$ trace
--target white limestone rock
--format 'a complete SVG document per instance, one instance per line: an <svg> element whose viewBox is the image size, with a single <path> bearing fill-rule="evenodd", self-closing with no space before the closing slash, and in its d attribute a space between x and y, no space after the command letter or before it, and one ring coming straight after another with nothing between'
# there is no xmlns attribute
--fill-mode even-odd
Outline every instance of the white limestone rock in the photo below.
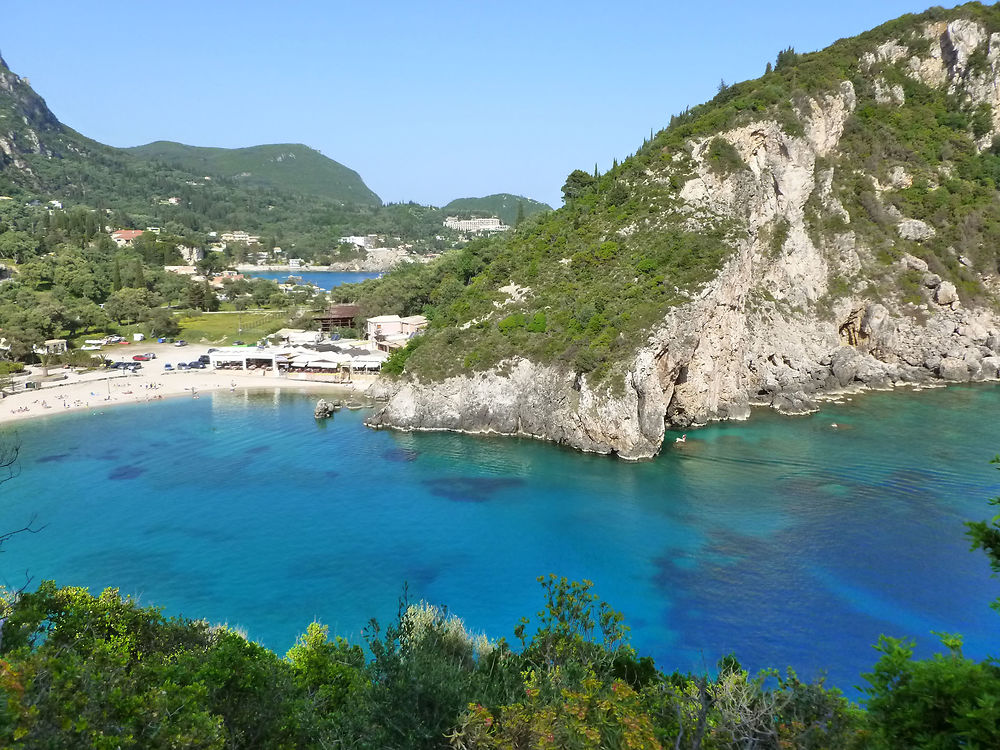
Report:
<svg viewBox="0 0 1000 750"><path fill-rule="evenodd" d="M904 239L916 241L922 241L933 237L936 233L933 227L922 221L917 219L903 219L897 226L897 230L900 236Z"/></svg>

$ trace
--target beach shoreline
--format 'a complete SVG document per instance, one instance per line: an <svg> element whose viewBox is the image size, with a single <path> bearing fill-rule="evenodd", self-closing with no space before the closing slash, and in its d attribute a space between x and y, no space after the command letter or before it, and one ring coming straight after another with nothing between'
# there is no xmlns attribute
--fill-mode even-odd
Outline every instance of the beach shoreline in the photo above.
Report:
<svg viewBox="0 0 1000 750"><path fill-rule="evenodd" d="M137 372L107 369L80 372L61 368L51 368L50 373L60 379L41 380L39 388L8 394L0 401L0 426L65 413L88 411L96 412L121 404L143 404L184 397L193 398L219 391L272 390L307 391L322 394L342 394L345 399L363 400L365 391L378 377L374 375L356 375L352 382L335 382L302 375L291 375L257 371L200 369L180 370L165 370L162 365L163 357L160 353L160 358L141 363L143 367ZM188 347L184 357L196 360L199 347ZM36 372L28 376L28 380L40 381ZM140 347L130 348L120 354L129 355ZM118 357L125 361L131 357ZM142 350L154 349L155 345Z"/></svg>

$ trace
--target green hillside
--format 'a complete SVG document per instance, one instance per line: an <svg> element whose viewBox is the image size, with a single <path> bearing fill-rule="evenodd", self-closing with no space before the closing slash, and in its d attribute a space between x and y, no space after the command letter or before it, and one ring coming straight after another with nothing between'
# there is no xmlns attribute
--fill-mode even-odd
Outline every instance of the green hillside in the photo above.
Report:
<svg viewBox="0 0 1000 750"><path fill-rule="evenodd" d="M552 207L547 204L525 197L506 193L500 193L478 198L461 198L453 200L442 208L443 212L485 214L492 216L498 216L505 224L513 226L516 222L520 205L523 212L523 218L527 218L539 213L551 211Z"/></svg>
<svg viewBox="0 0 1000 750"><path fill-rule="evenodd" d="M566 206L528 221L516 231L473 242L430 266L402 269L366 286L359 301L373 309L404 314L423 313L433 320L430 332L396 361L410 375L432 379L493 368L514 355L600 377L623 367L672 308L688 303L725 263L749 229L738 207L728 213L694 215L682 192L704 163L737 191L753 189L757 176L730 143L736 130L758 122L776 123L786 138L803 138L813 112L845 85L852 86L858 102L847 118L839 145L816 165L833 175L826 204L818 187L800 222L819 247L848 228L862 244L861 268L854 276L829 279L830 294L861 294L873 299L921 299L920 280L899 271L904 252L924 260L935 273L955 284L964 299L982 301L988 294L984 274L995 274L1000 254L1000 136L984 146L981 139L995 133L990 106L967 93L920 80L906 66L912 57L929 58L943 26L957 19L980 23L987 34L1000 32L1000 7L972 3L947 11L938 8L892 21L864 34L806 55L783 49L761 77L724 88L713 100L681 113L630 157L598 177L576 169L563 186ZM937 232L921 242L901 237L896 225L899 215L931 225ZM790 228L783 219L761 228L778 258ZM969 61L972 74L998 75L987 65L985 43ZM891 41L901 51L897 62L882 61L871 51ZM911 182L893 184L893 169L910 174ZM891 88L900 101L887 100L885 91ZM510 285L529 291L512 297ZM835 201L843 205L840 211L826 208Z"/></svg>
<svg viewBox="0 0 1000 750"><path fill-rule="evenodd" d="M296 193L314 195L348 203L368 205L381 205L381 199L367 187L358 173L303 144L273 144L231 149L192 146L169 141L157 141L152 143L124 150L142 159L158 162L190 172L231 179L239 184L274 188Z"/></svg>

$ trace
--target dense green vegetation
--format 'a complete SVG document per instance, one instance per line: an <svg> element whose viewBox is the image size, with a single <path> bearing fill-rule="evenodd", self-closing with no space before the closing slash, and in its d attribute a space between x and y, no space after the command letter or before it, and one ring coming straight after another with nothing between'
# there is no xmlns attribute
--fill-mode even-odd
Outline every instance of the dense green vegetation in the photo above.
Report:
<svg viewBox="0 0 1000 750"><path fill-rule="evenodd" d="M0 331L3 358L14 362L35 361L40 358L34 349L47 339L67 338L79 345L85 339L112 333L127 335L138 331L150 336L178 336L220 343L239 338L260 338L285 324L302 310L320 309L325 303L327 295L304 288L285 294L275 282L265 279L227 279L220 292L206 283L164 271L162 265L182 262L176 246L191 240L165 233L143 233L132 246L119 248L97 225L97 212L88 209L54 210L41 206L33 207L14 201L0 201L0 262L6 263L13 276L0 284ZM213 252L202 264L207 267L229 264L231 259ZM231 316L200 315L224 308L235 311ZM83 365L71 352L67 360ZM268 307L268 313L252 312Z"/></svg>
<svg viewBox="0 0 1000 750"><path fill-rule="evenodd" d="M954 282L965 301L993 303L980 275L995 275L1000 269L1000 142L982 150L975 142L991 129L990 109L911 79L898 64L878 63L862 70L861 58L878 44L896 39L914 55L929 55L931 42L920 30L925 22L969 18L984 24L989 32L1000 32L1000 7L971 3L952 10L934 8L922 14L906 16L818 52L802 54L783 49L761 78L721 87L714 100L678 114L634 154L604 174L573 170L563 188L565 207L527 220L513 233L471 243L428 268L407 268L351 292L367 310L427 315L433 321L425 342L405 359L405 372L428 380L493 367L514 354L589 375L593 381L624 367L671 307L689 300L718 270L747 229L738 217L717 217L693 227L677 193L692 174L691 142L707 139L706 162L711 172L738 180L750 172L737 151L720 133L761 119L776 120L789 136L803 136L810 100L836 93L845 81L852 82L858 101L836 152L817 163L817 171L833 169L832 192L849 213L851 223L822 205L818 189L806 207L806 228L821 249L839 232L852 231L864 248L862 273L851 279L831 279L830 292L862 294L874 299L922 302L921 288L894 263L906 252L926 259L934 272ZM896 227L901 216L927 221L938 233L921 242L901 238ZM905 104L877 102L874 80L903 87ZM777 256L789 226L780 223L766 229ZM894 184L892 169L900 167L913 182Z"/></svg>
<svg viewBox="0 0 1000 750"><path fill-rule="evenodd" d="M867 734L864 717L835 690L800 682L793 674L749 676L732 657L722 660L717 676L659 673L648 658L639 658L630 647L621 617L591 593L591 584L541 578L546 602L535 623L524 620L514 629L520 648L469 634L458 619L431 605L401 603L399 619L385 627L373 621L366 631L367 652L312 623L284 659L224 627L162 615L108 590L95 598L83 590L43 582L37 591L6 598L0 668L0 730L11 747L151 748L155 747L240 748L344 747L363 748L466 748L847 747Z"/></svg>
<svg viewBox="0 0 1000 750"><path fill-rule="evenodd" d="M517 226L525 219L540 213L551 211L552 207L547 204L527 198L507 193L501 193L477 198L462 198L453 200L443 207L442 211L450 215L472 215L497 216L508 226Z"/></svg>
<svg viewBox="0 0 1000 750"><path fill-rule="evenodd" d="M730 250L720 233L669 232L640 230L618 240L606 240L615 224L596 226L583 218L606 198L591 194L565 209L530 220L510 241L478 240L440 260L436 266L400 269L381 282L364 282L360 298L366 312L426 313L434 327L406 364L434 377L454 374L465 368L486 369L517 353L538 361L558 361L581 372L603 372L635 350L667 307L688 298L683 290L708 280ZM531 290L518 301L497 289L511 284ZM494 314L496 302L505 303L502 314ZM457 324L473 321L466 330L458 330ZM628 219L622 214L616 224L623 225ZM455 359L456 347L464 358Z"/></svg>
<svg viewBox="0 0 1000 750"><path fill-rule="evenodd" d="M319 196L346 203L378 206L382 203L379 197L367 187L356 172L302 144L273 144L234 149L198 147L167 141L158 141L124 150L148 161L163 163L191 173L231 179L238 183L279 189L292 193Z"/></svg>

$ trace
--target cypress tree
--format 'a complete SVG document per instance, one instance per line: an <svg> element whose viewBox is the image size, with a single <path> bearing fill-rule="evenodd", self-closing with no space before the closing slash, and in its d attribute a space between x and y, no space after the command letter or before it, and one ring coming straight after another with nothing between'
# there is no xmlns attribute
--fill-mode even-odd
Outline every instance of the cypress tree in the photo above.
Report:
<svg viewBox="0 0 1000 750"><path fill-rule="evenodd" d="M120 267L119 258L115 257L112 270L112 291L119 291L122 287L121 269Z"/></svg>

